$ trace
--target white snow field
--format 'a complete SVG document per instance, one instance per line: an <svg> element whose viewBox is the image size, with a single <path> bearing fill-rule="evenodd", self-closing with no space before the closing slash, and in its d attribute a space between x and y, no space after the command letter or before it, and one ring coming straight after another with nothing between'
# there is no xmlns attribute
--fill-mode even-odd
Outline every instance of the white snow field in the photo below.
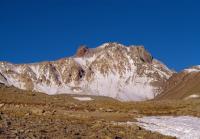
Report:
<svg viewBox="0 0 200 139"><path fill-rule="evenodd" d="M180 139L200 139L200 118L188 116L180 116L176 117L170 116L152 116L148 117L145 117L136 119L139 121L136 124L141 127L147 130L153 131L154 132L158 132L164 135L172 136L177 138Z"/></svg>

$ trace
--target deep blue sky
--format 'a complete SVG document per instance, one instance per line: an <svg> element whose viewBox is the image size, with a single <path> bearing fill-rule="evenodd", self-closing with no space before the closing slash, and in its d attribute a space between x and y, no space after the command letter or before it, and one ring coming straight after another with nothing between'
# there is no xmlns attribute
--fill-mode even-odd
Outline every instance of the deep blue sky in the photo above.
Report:
<svg viewBox="0 0 200 139"><path fill-rule="evenodd" d="M151 52L154 57L162 61L171 68L176 70L180 70L188 66L200 64L200 2L193 0L0 0L0 61L7 61L17 63L22 63L35 62L47 60L53 60L64 57L69 56L74 54L79 45L85 44L89 47L95 47L105 42L112 41L119 42L126 45L135 44L142 44Z"/></svg>

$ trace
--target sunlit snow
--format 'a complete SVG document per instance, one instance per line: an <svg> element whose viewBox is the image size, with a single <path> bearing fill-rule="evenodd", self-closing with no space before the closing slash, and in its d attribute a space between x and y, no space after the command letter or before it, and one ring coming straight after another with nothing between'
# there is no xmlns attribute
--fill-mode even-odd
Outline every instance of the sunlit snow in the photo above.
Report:
<svg viewBox="0 0 200 139"><path fill-rule="evenodd" d="M78 100L81 101L89 101L94 100L90 97L73 97L73 98Z"/></svg>
<svg viewBox="0 0 200 139"><path fill-rule="evenodd" d="M136 119L139 121L136 124L141 127L146 128L144 129L152 131L154 132L158 132L164 135L173 136L178 138L179 139L200 139L200 118L189 116L180 116L176 117L168 116L152 116L148 117L145 117Z"/></svg>
<svg viewBox="0 0 200 139"><path fill-rule="evenodd" d="M200 95L194 94L192 95L191 95L185 98L187 101L187 99L191 99L200 98Z"/></svg>
<svg viewBox="0 0 200 139"><path fill-rule="evenodd" d="M191 73L192 72L200 72L200 65L198 65L192 68L186 69L184 71Z"/></svg>

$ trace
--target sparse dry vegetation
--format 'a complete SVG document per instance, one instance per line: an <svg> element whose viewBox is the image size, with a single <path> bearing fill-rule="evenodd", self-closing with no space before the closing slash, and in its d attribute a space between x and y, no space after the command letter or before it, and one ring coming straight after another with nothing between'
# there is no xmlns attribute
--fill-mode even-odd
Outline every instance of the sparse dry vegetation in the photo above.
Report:
<svg viewBox="0 0 200 139"><path fill-rule="evenodd" d="M173 100L173 101L168 100L160 101L132 102L120 102L111 98L105 97L100 97L90 96L95 100L85 102L73 99L73 95L59 95L51 96L41 93L36 93L20 90L13 87L8 87L1 85L0 90L0 137L3 138L58 138L87 138L85 139L92 138L108 139L112 138L143 139L162 139L173 138L161 135L157 133L153 133L145 130L135 125L118 124L118 123L130 121L135 121L135 118L145 115L191 115L200 117L200 100L196 99L197 100L177 101Z"/></svg>

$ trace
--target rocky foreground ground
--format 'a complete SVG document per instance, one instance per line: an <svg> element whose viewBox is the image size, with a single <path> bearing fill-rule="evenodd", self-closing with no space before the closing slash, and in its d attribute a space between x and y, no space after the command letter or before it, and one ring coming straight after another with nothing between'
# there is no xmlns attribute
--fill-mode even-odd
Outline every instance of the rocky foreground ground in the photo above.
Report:
<svg viewBox="0 0 200 139"><path fill-rule="evenodd" d="M1 85L0 88L0 138L17 139L47 139L56 138L60 139L64 138L69 139L87 139L91 138L108 139L149 139L168 139L172 138L148 131L141 128L134 124L132 125L125 124L129 121L134 122L136 118L146 115L191 115L200 117L200 100L174 101L158 101L136 102L120 102L110 98L89 96L95 100L89 101L81 101L74 99L72 95L59 95L51 96L40 93L36 93L20 90L13 87L8 87Z"/></svg>

